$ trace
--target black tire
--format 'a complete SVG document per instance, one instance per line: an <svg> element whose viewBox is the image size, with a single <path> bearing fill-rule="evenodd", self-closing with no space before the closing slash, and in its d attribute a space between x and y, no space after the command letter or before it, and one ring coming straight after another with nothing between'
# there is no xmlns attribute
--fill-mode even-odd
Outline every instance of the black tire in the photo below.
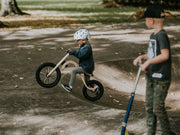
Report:
<svg viewBox="0 0 180 135"><path fill-rule="evenodd" d="M83 88L83 94L85 98L91 101L97 101L98 100L103 96L104 90L103 86L99 81L95 80L89 80L91 81L87 82L87 86L89 87L93 87L98 86L96 90L95 91L89 90L85 85Z"/></svg>
<svg viewBox="0 0 180 135"><path fill-rule="evenodd" d="M58 67L54 72L53 72L51 76L47 77L47 75L56 65L52 63L45 63L41 65L40 65L36 72L36 79L39 85L46 88L51 88L57 85L60 80L61 76L61 73Z"/></svg>

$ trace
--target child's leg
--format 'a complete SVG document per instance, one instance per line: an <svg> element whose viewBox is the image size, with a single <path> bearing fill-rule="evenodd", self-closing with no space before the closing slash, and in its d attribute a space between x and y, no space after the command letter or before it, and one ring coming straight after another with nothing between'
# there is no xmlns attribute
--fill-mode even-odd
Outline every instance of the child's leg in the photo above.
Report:
<svg viewBox="0 0 180 135"><path fill-rule="evenodd" d="M156 128L156 124L157 122L155 114L153 112L153 105L154 95L154 91L153 86L154 88L154 83L151 81L147 79L146 92L146 99L145 103L146 113L146 119L147 131L149 135L155 135Z"/></svg>
<svg viewBox="0 0 180 135"><path fill-rule="evenodd" d="M84 74L84 77L86 84L89 80L90 82L90 76L86 74Z"/></svg>
<svg viewBox="0 0 180 135"><path fill-rule="evenodd" d="M167 113L165 107L165 101L168 91L168 89L170 85L170 81L161 81L157 82L157 83L154 90L155 90L154 101L154 112L158 118L159 119L162 131L165 135L170 133L170 126Z"/></svg>
<svg viewBox="0 0 180 135"><path fill-rule="evenodd" d="M69 84L69 85L72 89L74 83L76 79L76 74L79 73L84 73L84 71L82 67L79 67L75 68L72 70L71 77Z"/></svg>

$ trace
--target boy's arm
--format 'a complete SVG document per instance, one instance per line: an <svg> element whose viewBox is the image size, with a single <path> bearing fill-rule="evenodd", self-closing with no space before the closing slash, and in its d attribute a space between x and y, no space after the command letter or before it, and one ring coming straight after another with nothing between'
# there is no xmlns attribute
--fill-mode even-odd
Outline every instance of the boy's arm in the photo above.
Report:
<svg viewBox="0 0 180 135"><path fill-rule="evenodd" d="M169 50L166 48L162 49L161 50L161 54L153 58L148 60L143 64L142 64L141 68L143 72L144 71L148 68L149 65L153 64L157 64L165 61L169 59Z"/></svg>

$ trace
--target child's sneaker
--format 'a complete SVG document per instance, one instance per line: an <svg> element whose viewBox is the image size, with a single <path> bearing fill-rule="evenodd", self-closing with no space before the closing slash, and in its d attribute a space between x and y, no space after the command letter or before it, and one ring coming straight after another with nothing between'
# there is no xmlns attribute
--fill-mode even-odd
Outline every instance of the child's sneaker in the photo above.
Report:
<svg viewBox="0 0 180 135"><path fill-rule="evenodd" d="M149 134L147 131L143 134L142 135L155 135L155 133L151 134Z"/></svg>
<svg viewBox="0 0 180 135"><path fill-rule="evenodd" d="M65 90L70 93L72 92L72 88L69 87L71 86L62 84L61 85L64 89Z"/></svg>
<svg viewBox="0 0 180 135"><path fill-rule="evenodd" d="M170 134L171 135L177 135L175 133L171 131Z"/></svg>
<svg viewBox="0 0 180 135"><path fill-rule="evenodd" d="M170 134L167 135L177 135L175 133L171 131ZM164 135L166 134L161 134Z"/></svg>

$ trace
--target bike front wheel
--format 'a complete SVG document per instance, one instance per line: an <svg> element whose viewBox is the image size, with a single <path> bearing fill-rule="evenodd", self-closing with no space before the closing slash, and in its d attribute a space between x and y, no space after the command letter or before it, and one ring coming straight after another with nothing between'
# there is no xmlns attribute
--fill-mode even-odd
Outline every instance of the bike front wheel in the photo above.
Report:
<svg viewBox="0 0 180 135"><path fill-rule="evenodd" d="M95 80L91 80L87 82L87 86L90 88L96 88L94 90L90 89L88 89L85 85L83 88L83 94L85 98L91 101L95 101L98 100L103 96L104 90L103 86L99 81Z"/></svg>
<svg viewBox="0 0 180 135"><path fill-rule="evenodd" d="M60 72L59 68L55 68L57 69L49 76L47 76L49 73L56 65L52 63L45 63L41 65L40 65L36 72L36 79L39 85L46 88L51 88L57 85L60 80L61 76L61 72Z"/></svg>

